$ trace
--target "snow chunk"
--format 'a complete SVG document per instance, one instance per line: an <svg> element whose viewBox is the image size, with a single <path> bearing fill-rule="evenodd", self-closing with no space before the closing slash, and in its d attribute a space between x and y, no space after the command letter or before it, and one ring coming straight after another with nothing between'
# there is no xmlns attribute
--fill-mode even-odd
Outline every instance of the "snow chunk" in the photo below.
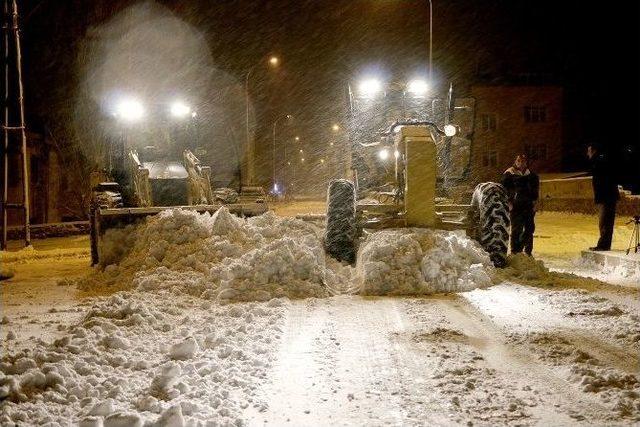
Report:
<svg viewBox="0 0 640 427"><path fill-rule="evenodd" d="M182 409L181 405L173 405L163 412L154 425L157 427L185 427L185 421L182 413Z"/></svg>
<svg viewBox="0 0 640 427"><path fill-rule="evenodd" d="M93 407L89 412L89 416L108 416L114 412L114 407L112 398L105 401L96 403Z"/></svg>
<svg viewBox="0 0 640 427"><path fill-rule="evenodd" d="M180 366L174 362L169 362L161 367L159 373L153 378L152 382L151 387L158 390L163 391L167 390L173 386L177 381L182 372Z"/></svg>
<svg viewBox="0 0 640 427"><path fill-rule="evenodd" d="M229 234L233 232L236 232L240 229L241 225L238 221L240 219L230 213L227 207L222 207L213 214L211 221L211 229L212 233L216 235L220 235Z"/></svg>
<svg viewBox="0 0 640 427"><path fill-rule="evenodd" d="M198 343L196 341L194 337L188 336L184 341L174 344L171 348L169 354L171 359L178 360L185 360L193 358L195 354L199 351Z"/></svg>
<svg viewBox="0 0 640 427"><path fill-rule="evenodd" d="M143 423L142 419L139 415L134 413L119 412L114 414L107 416L104 421L104 427L142 427Z"/></svg>

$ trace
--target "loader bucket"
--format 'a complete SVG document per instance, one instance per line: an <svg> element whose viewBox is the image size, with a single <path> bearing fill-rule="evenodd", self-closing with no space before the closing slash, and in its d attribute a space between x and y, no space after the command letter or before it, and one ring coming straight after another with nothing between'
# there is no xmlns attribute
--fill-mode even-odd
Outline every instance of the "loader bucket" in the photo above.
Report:
<svg viewBox="0 0 640 427"><path fill-rule="evenodd" d="M91 257L93 265L99 264L101 260L100 252L103 238L106 231L115 228L123 228L128 225L137 223L145 218L159 213L165 210L174 209L192 210L201 213L206 212L213 213L223 206L227 207L231 213L244 217L251 216L256 216L266 212L268 208L267 204L262 202L252 202L248 203L222 204L185 206L144 207L122 208L96 208L92 210L90 218Z"/></svg>

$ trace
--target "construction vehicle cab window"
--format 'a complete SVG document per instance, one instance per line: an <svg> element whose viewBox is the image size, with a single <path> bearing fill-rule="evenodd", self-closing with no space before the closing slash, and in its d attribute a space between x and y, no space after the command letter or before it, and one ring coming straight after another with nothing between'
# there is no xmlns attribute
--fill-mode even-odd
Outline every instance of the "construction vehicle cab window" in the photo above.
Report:
<svg viewBox="0 0 640 427"><path fill-rule="evenodd" d="M602 3L593 8L574 1L370 0L161 1L157 0L2 0L3 97L0 228L0 426L164 427L253 426L628 426L640 423L640 304L640 164L637 127L640 39L622 34L624 28L638 28L637 2ZM608 54L615 46L626 55Z"/></svg>

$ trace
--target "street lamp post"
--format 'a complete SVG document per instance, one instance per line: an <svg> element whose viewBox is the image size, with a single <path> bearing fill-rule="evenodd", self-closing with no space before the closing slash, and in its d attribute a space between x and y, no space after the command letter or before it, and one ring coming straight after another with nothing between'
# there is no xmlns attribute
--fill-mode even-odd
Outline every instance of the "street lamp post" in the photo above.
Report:
<svg viewBox="0 0 640 427"><path fill-rule="evenodd" d="M262 61L260 61L249 69L245 76L245 90L246 124L246 144L244 158L245 158L247 177L245 177L246 183L250 185L254 183L255 179L254 161L253 160L255 149L250 136L250 109L249 79L251 74ZM273 67L277 67L279 63L279 58L275 56L271 56L268 61L269 65ZM242 187L242 165L241 166L241 175L240 184Z"/></svg>
<svg viewBox="0 0 640 427"><path fill-rule="evenodd" d="M253 179L252 178L253 174L251 162L248 158L252 155L251 152L251 145L249 129L250 125L249 120L249 78L251 73L255 67L254 65L247 73L245 80L245 92L246 114L246 144L244 152L244 162L246 163L247 173L250 178L248 184L252 184ZM242 179L243 179L242 174L243 165L241 163L240 170L240 186L242 187L243 184Z"/></svg>
<svg viewBox="0 0 640 427"><path fill-rule="evenodd" d="M432 56L433 36L433 9L432 0L428 0L429 6L429 69L428 74L429 72L429 82L433 85L432 74L432 62L433 54Z"/></svg>
<svg viewBox="0 0 640 427"><path fill-rule="evenodd" d="M273 138L272 149L273 153L272 153L273 183L272 188L275 194L277 190L276 171L276 132L277 124L280 120L285 119L292 119L294 116L287 114L277 118L273 123Z"/></svg>

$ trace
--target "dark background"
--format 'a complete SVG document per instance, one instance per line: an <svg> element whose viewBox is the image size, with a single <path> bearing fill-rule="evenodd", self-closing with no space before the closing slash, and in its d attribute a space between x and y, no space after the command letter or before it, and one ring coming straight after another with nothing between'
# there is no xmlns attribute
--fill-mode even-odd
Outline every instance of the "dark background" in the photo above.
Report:
<svg viewBox="0 0 640 427"><path fill-rule="evenodd" d="M639 132L640 68L639 2L622 0L605 2L532 0L434 0L434 73L436 90L443 92L451 81L462 95L472 83L479 82L559 84L565 88L565 170L580 170L586 167L582 145L597 141L618 157L626 169L624 181L640 187ZM158 2L205 35L215 64L242 81L245 71L265 55L275 53L283 59L278 73L258 72L252 88L258 126L258 148L269 149L270 123L280 114L293 113L296 117L292 132L301 136L312 150L324 138L331 123L342 121L344 112L343 93L347 82L374 70L388 80L407 80L413 76L425 73L428 56L428 2L409 0L336 0L194 1L164 1ZM103 24L137 2L112 0L81 1L77 0L20 1L23 20L26 105L32 125L45 125L53 119L52 110L73 101L72 96L78 77L70 65L77 61L78 49L88 29Z"/></svg>

